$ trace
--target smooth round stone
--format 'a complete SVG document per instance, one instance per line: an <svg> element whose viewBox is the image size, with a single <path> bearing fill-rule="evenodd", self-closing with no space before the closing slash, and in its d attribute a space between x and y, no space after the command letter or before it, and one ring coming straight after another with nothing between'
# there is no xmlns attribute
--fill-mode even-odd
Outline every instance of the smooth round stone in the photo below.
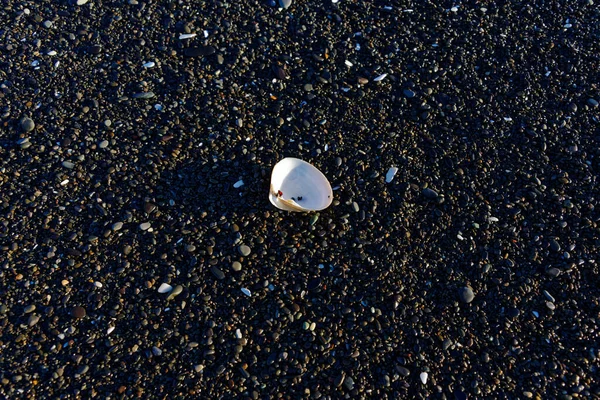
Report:
<svg viewBox="0 0 600 400"><path fill-rule="evenodd" d="M550 243L550 247L553 251L558 252L561 250L561 246L560 245L555 239L551 239L549 245Z"/></svg>
<svg viewBox="0 0 600 400"><path fill-rule="evenodd" d="M80 306L77 306L72 309L71 313L73 317L78 318L80 319L85 317L86 315L86 311L84 307Z"/></svg>
<svg viewBox="0 0 600 400"><path fill-rule="evenodd" d="M291 6L292 2L292 0L279 0L279 4L282 8L286 9Z"/></svg>
<svg viewBox="0 0 600 400"><path fill-rule="evenodd" d="M304 85L303 88L305 91L309 92L313 90L313 85L309 83L308 83Z"/></svg>
<svg viewBox="0 0 600 400"><path fill-rule="evenodd" d="M158 292L162 294L171 292L173 290L172 286L166 283L163 283L159 286L158 291Z"/></svg>
<svg viewBox="0 0 600 400"><path fill-rule="evenodd" d="M69 161L63 161L62 164L62 166L68 169L73 169L75 165L75 164Z"/></svg>
<svg viewBox="0 0 600 400"><path fill-rule="evenodd" d="M76 3L78 6L82 5L86 5L84 4L88 3L89 0L77 0Z"/></svg>
<svg viewBox="0 0 600 400"><path fill-rule="evenodd" d="M180 285L176 285L171 293L169 294L168 299L169 300L171 300L177 296L183 291L183 287Z"/></svg>
<svg viewBox="0 0 600 400"><path fill-rule="evenodd" d="M598 101L592 98L591 98L589 99L588 100L588 104L595 108L596 107L598 107L599 103Z"/></svg>
<svg viewBox="0 0 600 400"><path fill-rule="evenodd" d="M251 252L251 250L249 246L245 245L240 245L238 248L239 253L243 256L248 256Z"/></svg>
<svg viewBox="0 0 600 400"><path fill-rule="evenodd" d="M555 267L552 267L548 269L546 273L550 276L552 277L556 277L560 274L561 270Z"/></svg>
<svg viewBox="0 0 600 400"><path fill-rule="evenodd" d="M221 280L225 278L225 276L224 272L217 267L216 266L212 266L211 269L211 271L215 277L219 280Z"/></svg>
<svg viewBox="0 0 600 400"><path fill-rule="evenodd" d="M28 326L31 327L37 324L40 318L38 315L34 314L32 314L28 319Z"/></svg>
<svg viewBox="0 0 600 400"><path fill-rule="evenodd" d="M111 229L114 231L119 231L123 226L123 222L116 222L112 224Z"/></svg>
<svg viewBox="0 0 600 400"><path fill-rule="evenodd" d="M232 264L232 269L235 271L240 271L242 268L242 264L240 262L236 261L235 260Z"/></svg>
<svg viewBox="0 0 600 400"><path fill-rule="evenodd" d="M429 188L424 188L422 192L425 197L429 199L435 199L439 196L437 192Z"/></svg>
<svg viewBox="0 0 600 400"><path fill-rule="evenodd" d="M473 301L474 297L474 294L471 288L467 287L463 287L459 289L459 297L461 301L465 303L469 303Z"/></svg>
<svg viewBox="0 0 600 400"><path fill-rule="evenodd" d="M151 225L149 222L144 222L146 223L141 223L139 226L140 230L145 231L149 229Z"/></svg>
<svg viewBox="0 0 600 400"><path fill-rule="evenodd" d="M415 92L414 92L411 90L407 89L403 91L404 95L408 98L413 98L415 96Z"/></svg>
<svg viewBox="0 0 600 400"><path fill-rule="evenodd" d="M34 305L29 305L25 307L24 312L25 313L29 313L35 310L36 308L36 306Z"/></svg>
<svg viewBox="0 0 600 400"><path fill-rule="evenodd" d="M20 121L20 125L21 129L25 132L29 132L33 131L35 127L35 123L34 122L31 118L25 117Z"/></svg>
<svg viewBox="0 0 600 400"><path fill-rule="evenodd" d="M107 147L108 147L109 143L107 140L103 140L98 144L99 148L103 149Z"/></svg>
<svg viewBox="0 0 600 400"><path fill-rule="evenodd" d="M403 377L406 377L410 375L410 372L406 367L398 365L397 364L396 369Z"/></svg>

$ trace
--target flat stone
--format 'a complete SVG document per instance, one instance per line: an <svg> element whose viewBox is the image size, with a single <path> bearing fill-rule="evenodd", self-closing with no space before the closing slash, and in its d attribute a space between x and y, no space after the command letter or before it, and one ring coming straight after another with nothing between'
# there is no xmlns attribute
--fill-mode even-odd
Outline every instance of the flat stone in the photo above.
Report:
<svg viewBox="0 0 600 400"><path fill-rule="evenodd" d="M28 319L28 326L31 327L37 324L40 318L38 315L34 314L32 314Z"/></svg>
<svg viewBox="0 0 600 400"><path fill-rule="evenodd" d="M155 95L154 93L150 91L151 92L141 92L133 94L132 97L136 99L149 99L154 97Z"/></svg>
<svg viewBox="0 0 600 400"><path fill-rule="evenodd" d="M425 197L429 199L435 199L439 196L437 192L436 191L429 188L424 188L422 192Z"/></svg>
<svg viewBox="0 0 600 400"><path fill-rule="evenodd" d="M173 289L172 286L166 283L163 283L159 286L158 291L158 292L162 294L165 293L169 293Z"/></svg>
<svg viewBox="0 0 600 400"><path fill-rule="evenodd" d="M114 231L119 231L123 226L123 222L116 222L111 225L111 229Z"/></svg>

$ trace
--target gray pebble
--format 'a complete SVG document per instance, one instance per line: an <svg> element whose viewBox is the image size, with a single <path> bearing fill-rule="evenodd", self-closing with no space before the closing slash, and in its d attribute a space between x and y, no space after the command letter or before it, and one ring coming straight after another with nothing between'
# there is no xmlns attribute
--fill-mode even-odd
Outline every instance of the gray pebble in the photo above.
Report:
<svg viewBox="0 0 600 400"><path fill-rule="evenodd" d="M221 280L225 278L225 276L224 272L217 267L216 266L212 266L211 269L212 274L219 280Z"/></svg>
<svg viewBox="0 0 600 400"><path fill-rule="evenodd" d="M114 231L118 231L123 228L123 223L121 222L116 222L112 224L111 229Z"/></svg>
<svg viewBox="0 0 600 400"><path fill-rule="evenodd" d="M34 130L35 126L35 124L33 120L31 118L25 117L20 122L20 126L23 132L30 132Z"/></svg>
<svg viewBox="0 0 600 400"><path fill-rule="evenodd" d="M139 225L140 230L145 231L149 229L151 225L149 222L144 222Z"/></svg>
<svg viewBox="0 0 600 400"><path fill-rule="evenodd" d="M470 287L463 287L459 289L459 297L461 301L465 303L469 303L473 301L474 297L474 293Z"/></svg>
<svg viewBox="0 0 600 400"><path fill-rule="evenodd" d="M435 190L428 188L424 188L422 192L425 197L429 199L435 199L439 196L437 192Z"/></svg>
<svg viewBox="0 0 600 400"><path fill-rule="evenodd" d="M550 242L550 247L552 250L557 252L561 250L561 246L560 245L555 239L551 239Z"/></svg>
<svg viewBox="0 0 600 400"><path fill-rule="evenodd" d="M410 375L410 372L406 367L398 365L397 364L396 369L403 377L406 377Z"/></svg>
<svg viewBox="0 0 600 400"><path fill-rule="evenodd" d="M245 245L240 245L238 248L239 253L243 256L248 256L251 252L251 250L249 246Z"/></svg>
<svg viewBox="0 0 600 400"><path fill-rule="evenodd" d="M240 262L236 261L232 263L232 269L235 271L240 271L242 268L242 264Z"/></svg>
<svg viewBox="0 0 600 400"><path fill-rule="evenodd" d="M286 9L291 6L292 0L279 0L279 4L282 8Z"/></svg>
<svg viewBox="0 0 600 400"><path fill-rule="evenodd" d="M109 143L107 140L103 140L98 144L99 148L103 149L107 147L108 147Z"/></svg>
<svg viewBox="0 0 600 400"><path fill-rule="evenodd" d="M36 308L36 306L34 305L29 305L24 308L24 313L28 313L33 312Z"/></svg>
<svg viewBox="0 0 600 400"><path fill-rule="evenodd" d="M592 98L588 99L588 104L595 108L598 107L599 104L598 101Z"/></svg>
<svg viewBox="0 0 600 400"><path fill-rule="evenodd" d="M62 164L62 166L68 169L73 169L75 164L69 161L63 161Z"/></svg>
<svg viewBox="0 0 600 400"><path fill-rule="evenodd" d="M28 326L31 327L37 324L40 318L38 315L34 314L32 314L28 319Z"/></svg>
<svg viewBox="0 0 600 400"><path fill-rule="evenodd" d="M132 97L136 99L149 99L154 97L155 95L154 93L150 91L151 92L142 92L133 94L133 96Z"/></svg>
<svg viewBox="0 0 600 400"><path fill-rule="evenodd" d="M352 205L353 209L355 212L359 212L359 207L357 203L355 202L353 202Z"/></svg>

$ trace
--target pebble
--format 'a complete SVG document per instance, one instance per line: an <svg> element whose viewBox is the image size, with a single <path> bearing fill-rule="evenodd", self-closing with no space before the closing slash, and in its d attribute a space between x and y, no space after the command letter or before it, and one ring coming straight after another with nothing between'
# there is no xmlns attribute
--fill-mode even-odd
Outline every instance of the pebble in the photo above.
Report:
<svg viewBox="0 0 600 400"><path fill-rule="evenodd" d="M225 277L225 276L224 272L217 267L216 266L212 266L211 269L211 271L216 278L220 280L224 279Z"/></svg>
<svg viewBox="0 0 600 400"><path fill-rule="evenodd" d="M240 262L236 261L235 260L232 264L232 269L237 272L241 271L242 267L242 264Z"/></svg>
<svg viewBox="0 0 600 400"><path fill-rule="evenodd" d="M439 195L438 194L436 191L429 188L424 188L422 191L423 194L426 198L431 199L437 199Z"/></svg>
<svg viewBox="0 0 600 400"><path fill-rule="evenodd" d="M25 314L33 312L36 308L36 306L34 305L29 305L24 308L24 312Z"/></svg>
<svg viewBox="0 0 600 400"><path fill-rule="evenodd" d="M75 306L71 311L72 316L76 318L81 319L85 317L86 315L86 310L84 307L80 306Z"/></svg>
<svg viewBox="0 0 600 400"><path fill-rule="evenodd" d="M165 294L163 293L168 293L172 291L172 286L166 283L162 283L159 287L158 289L158 293Z"/></svg>
<svg viewBox="0 0 600 400"><path fill-rule="evenodd" d="M150 99L154 97L156 97L155 96L154 92L150 92L152 91L148 92L141 92L133 94L132 97L135 99Z"/></svg>
<svg viewBox="0 0 600 400"><path fill-rule="evenodd" d="M239 188L244 185L244 181L242 180L240 180L235 183L234 183L233 187L235 188Z"/></svg>
<svg viewBox="0 0 600 400"><path fill-rule="evenodd" d="M139 225L139 229L143 231L144 231L148 230L151 226L151 223L149 222L144 222Z"/></svg>
<svg viewBox="0 0 600 400"><path fill-rule="evenodd" d="M239 253L243 256L249 256L251 252L251 248L249 246L245 245L240 245L238 248Z"/></svg>
<svg viewBox="0 0 600 400"><path fill-rule="evenodd" d="M426 384L428 379L428 373L426 372L421 372L419 376L422 383L422 384Z"/></svg>
<svg viewBox="0 0 600 400"><path fill-rule="evenodd" d="M178 296L178 295L182 293L183 289L183 286L181 285L176 285L170 293L168 297L167 296L167 300L171 300Z"/></svg>
<svg viewBox="0 0 600 400"><path fill-rule="evenodd" d="M588 104L595 108L598 107L599 103L598 101L592 98L588 99Z"/></svg>
<svg viewBox="0 0 600 400"><path fill-rule="evenodd" d="M460 300L464 303L468 303L472 302L474 298L474 294L471 288L469 287L461 287L458 292Z"/></svg>
<svg viewBox="0 0 600 400"><path fill-rule="evenodd" d="M73 169L75 165L75 164L69 161L63 161L62 164L62 166L68 169Z"/></svg>
<svg viewBox="0 0 600 400"><path fill-rule="evenodd" d="M246 296L251 297L251 292L250 290L246 288L242 288L241 290Z"/></svg>
<svg viewBox="0 0 600 400"><path fill-rule="evenodd" d="M408 99L415 97L415 92L411 91L413 90L405 89L403 93L404 93L405 97L410 98Z"/></svg>
<svg viewBox="0 0 600 400"><path fill-rule="evenodd" d="M108 147L109 143L107 140L103 140L99 142L98 146L100 149L104 149Z"/></svg>
<svg viewBox="0 0 600 400"><path fill-rule="evenodd" d="M76 0L76 4L79 6L87 4L89 0Z"/></svg>
<svg viewBox="0 0 600 400"><path fill-rule="evenodd" d="M279 6L284 9L286 9L290 7L292 3L292 0L278 0L279 2Z"/></svg>
<svg viewBox="0 0 600 400"><path fill-rule="evenodd" d="M119 222L121 221L117 222L116 222L111 225L111 229L114 231L118 231L122 229L123 225L123 222Z"/></svg>
<svg viewBox="0 0 600 400"><path fill-rule="evenodd" d="M551 239L550 242L550 247L553 251L558 252L561 250L561 246L560 245L556 240L557 239Z"/></svg>
<svg viewBox="0 0 600 400"><path fill-rule="evenodd" d="M40 319L39 315L33 314L29 316L27 324L28 324L28 327L32 327L37 324Z"/></svg>
<svg viewBox="0 0 600 400"><path fill-rule="evenodd" d="M20 126L22 131L26 133L33 131L35 127L35 123L32 119L28 117L24 117L20 122Z"/></svg>
<svg viewBox="0 0 600 400"><path fill-rule="evenodd" d="M386 183L391 183L393 180L398 170L399 169L395 167L391 167L386 174Z"/></svg>

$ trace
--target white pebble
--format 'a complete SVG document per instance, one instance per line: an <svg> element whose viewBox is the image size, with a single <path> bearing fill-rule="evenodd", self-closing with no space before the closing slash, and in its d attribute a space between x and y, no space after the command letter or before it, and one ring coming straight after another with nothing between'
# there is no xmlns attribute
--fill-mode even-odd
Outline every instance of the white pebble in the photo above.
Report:
<svg viewBox="0 0 600 400"><path fill-rule="evenodd" d="M386 78L388 74L386 73L384 73L380 75L372 80L376 82L381 81Z"/></svg>
<svg viewBox="0 0 600 400"><path fill-rule="evenodd" d="M451 8L450 11L455 12L459 11L458 10L458 8L459 7L455 6Z"/></svg>
<svg viewBox="0 0 600 400"><path fill-rule="evenodd" d="M420 375L420 379L424 385L425 383L426 385L428 378L428 373L426 372L422 372Z"/></svg>
<svg viewBox="0 0 600 400"><path fill-rule="evenodd" d="M153 68L155 66L155 62L151 61L144 63L143 66L145 68Z"/></svg>
<svg viewBox="0 0 600 400"><path fill-rule="evenodd" d="M84 4L88 3L89 0L77 0L76 4L79 6L80 5L86 5Z"/></svg>
<svg viewBox="0 0 600 400"><path fill-rule="evenodd" d="M113 325L111 328L110 326L107 330L107 335L111 334L114 330L115 328Z"/></svg>
<svg viewBox="0 0 600 400"><path fill-rule="evenodd" d="M52 50L46 53L46 54L50 56L54 56L58 53L56 51Z"/></svg>
<svg viewBox="0 0 600 400"><path fill-rule="evenodd" d="M243 180L240 180L236 182L233 186L235 188L239 188L244 185L244 184Z"/></svg>
<svg viewBox="0 0 600 400"><path fill-rule="evenodd" d="M68 181L70 180L66 179L64 180L59 184L62 186L64 186L70 182Z"/></svg>
<svg viewBox="0 0 600 400"><path fill-rule="evenodd" d="M250 297L251 295L251 294L250 290L246 288L242 288L241 290L246 296Z"/></svg>
<svg viewBox="0 0 600 400"><path fill-rule="evenodd" d="M386 175L386 183L391 183L395 176L398 170L398 168L396 167L391 167L388 171Z"/></svg>
<svg viewBox="0 0 600 400"><path fill-rule="evenodd" d="M198 34L194 33L190 33L192 34L181 34L179 37L180 41L181 40L192 38L194 37Z"/></svg>
<svg viewBox="0 0 600 400"><path fill-rule="evenodd" d="M353 63L349 62L351 61L345 60L345 64L349 67L352 67L353 65Z"/></svg>
<svg viewBox="0 0 600 400"><path fill-rule="evenodd" d="M94 281L94 286L98 288L102 288L103 286L103 284L101 282L97 281L95 283Z"/></svg>
<svg viewBox="0 0 600 400"><path fill-rule="evenodd" d="M242 339L243 337L243 336L240 329L238 329L240 328L236 329L235 334L236 338L238 339Z"/></svg>
<svg viewBox="0 0 600 400"><path fill-rule="evenodd" d="M168 293L172 291L172 286L166 283L162 283L158 289L158 292L161 293Z"/></svg>

